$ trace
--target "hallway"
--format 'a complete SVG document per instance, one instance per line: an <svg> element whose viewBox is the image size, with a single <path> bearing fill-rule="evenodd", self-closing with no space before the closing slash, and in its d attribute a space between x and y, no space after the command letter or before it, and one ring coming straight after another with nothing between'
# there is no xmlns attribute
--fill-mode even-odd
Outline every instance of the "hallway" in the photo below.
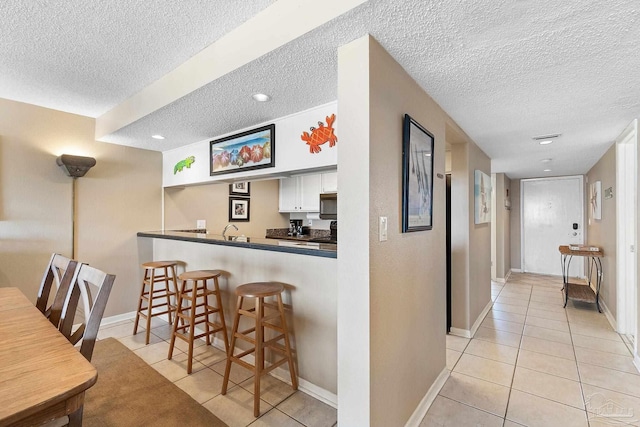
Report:
<svg viewBox="0 0 640 427"><path fill-rule="evenodd" d="M447 335L447 366L451 375L421 423L421 427L463 426L510 427L518 426L563 427L584 426L594 427L640 425L640 376L632 362L630 344L612 329L604 314L598 313L594 305L569 302L565 311L562 305L562 278L527 274L512 274L506 285L492 282L493 306L472 339Z"/></svg>

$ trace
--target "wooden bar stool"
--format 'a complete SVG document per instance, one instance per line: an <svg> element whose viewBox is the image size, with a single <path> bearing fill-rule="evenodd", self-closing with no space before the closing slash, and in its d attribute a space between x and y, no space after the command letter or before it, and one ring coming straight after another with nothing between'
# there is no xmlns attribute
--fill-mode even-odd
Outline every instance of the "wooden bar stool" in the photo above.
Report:
<svg viewBox="0 0 640 427"><path fill-rule="evenodd" d="M281 293L285 290L282 284L271 282L258 282L238 286L235 291L238 298L230 344L221 394L226 395L232 361L254 372L254 416L258 417L260 413L260 377L281 365L288 362L293 390L297 390L298 386L297 377L295 373L293 360ZM255 346L234 356L233 354L237 337L254 345ZM265 352L267 348L284 356L265 368ZM238 329L241 315L247 316L254 319L254 326L239 333ZM255 307L243 310L242 306L245 298L255 298ZM276 337L266 339L265 337L265 327L280 333ZM253 352L256 364L252 365L241 359ZM277 304L265 302L266 297L276 296ZM268 322L280 318L280 325ZM284 339L284 346L277 342ZM249 337L253 333L254 337Z"/></svg>
<svg viewBox="0 0 640 427"><path fill-rule="evenodd" d="M175 297L177 293L176 270L176 261L155 261L143 263L144 275L134 326L133 334L137 334L139 321L141 316L146 318L146 337L145 344L149 344L151 321L151 317L167 314L169 322L172 325L172 314L175 310L175 306L171 302L171 297ZM161 307L167 307L162 311L152 311ZM158 283L163 283L161 287L155 288ZM160 274L156 274L156 270L163 270ZM173 282L173 290L171 289L170 282Z"/></svg>
<svg viewBox="0 0 640 427"><path fill-rule="evenodd" d="M218 278L222 273L218 270L199 270L180 274L179 278L182 283L179 289L176 315L174 319L168 357L171 361L176 337L180 338L189 344L187 373L191 374L192 370L193 346L194 340L205 337L207 345L211 345L211 336L218 332L222 332L227 353L229 348L227 332L219 288ZM196 334L196 325L204 324L204 332ZM216 299L215 306L211 305L208 297L213 294ZM209 317L217 313L219 317L219 323ZM210 279L213 284L213 289L208 288L207 283Z"/></svg>

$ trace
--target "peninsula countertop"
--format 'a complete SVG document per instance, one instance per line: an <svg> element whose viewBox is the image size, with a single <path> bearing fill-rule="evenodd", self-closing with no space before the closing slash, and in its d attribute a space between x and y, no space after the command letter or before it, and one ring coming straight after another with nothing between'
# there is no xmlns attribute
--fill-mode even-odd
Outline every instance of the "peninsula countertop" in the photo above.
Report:
<svg viewBox="0 0 640 427"><path fill-rule="evenodd" d="M224 237L219 234L212 234L196 232L197 230L161 230L157 231L145 231L136 233L138 237L157 238L227 246L240 247L251 249L285 252L297 254L333 258L337 258L337 245L325 243L314 243L303 241L282 240L269 238L262 238L238 236L234 235Z"/></svg>

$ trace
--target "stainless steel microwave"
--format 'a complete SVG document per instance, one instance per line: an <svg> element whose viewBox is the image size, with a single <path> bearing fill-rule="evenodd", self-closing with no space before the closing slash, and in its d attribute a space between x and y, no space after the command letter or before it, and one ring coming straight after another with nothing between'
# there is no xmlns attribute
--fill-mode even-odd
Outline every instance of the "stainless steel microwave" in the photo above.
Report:
<svg viewBox="0 0 640 427"><path fill-rule="evenodd" d="M320 219L337 220L337 193L321 193L320 196L320 204L319 202L320 210L319 215Z"/></svg>

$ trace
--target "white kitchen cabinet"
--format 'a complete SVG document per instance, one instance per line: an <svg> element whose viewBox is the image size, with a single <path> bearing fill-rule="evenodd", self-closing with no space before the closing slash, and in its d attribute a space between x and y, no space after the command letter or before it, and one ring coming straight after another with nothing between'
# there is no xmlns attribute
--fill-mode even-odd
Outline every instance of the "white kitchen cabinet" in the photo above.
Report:
<svg viewBox="0 0 640 427"><path fill-rule="evenodd" d="M319 195L321 191L321 174L315 174L313 175L307 175L289 178L280 179L279 196L279 212L319 212Z"/></svg>
<svg viewBox="0 0 640 427"><path fill-rule="evenodd" d="M321 174L321 187L322 185L321 192L324 193L333 193L338 191L338 187L337 172L329 172Z"/></svg>

